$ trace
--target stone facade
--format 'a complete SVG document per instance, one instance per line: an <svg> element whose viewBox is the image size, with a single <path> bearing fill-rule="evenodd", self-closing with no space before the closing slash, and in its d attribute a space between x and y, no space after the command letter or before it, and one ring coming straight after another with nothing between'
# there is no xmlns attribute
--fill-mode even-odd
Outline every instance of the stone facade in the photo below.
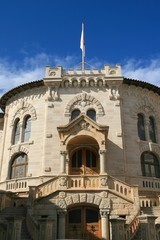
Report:
<svg viewBox="0 0 160 240"><path fill-rule="evenodd" d="M1 97L0 105L3 112L0 116L0 206L1 213L0 222L0 239L23 239L21 233L25 222L27 231L32 239L95 239L112 240L151 239L160 240L160 205L159 201L160 185L160 103L160 91L158 87L139 81L124 78L121 73L121 65L113 66L105 65L101 71L95 70L76 71L72 70L66 71L60 66L55 68L47 67L44 79L22 85L9 91ZM11 213L15 208L18 212L19 207L25 208L25 212L21 212L17 216Z"/></svg>

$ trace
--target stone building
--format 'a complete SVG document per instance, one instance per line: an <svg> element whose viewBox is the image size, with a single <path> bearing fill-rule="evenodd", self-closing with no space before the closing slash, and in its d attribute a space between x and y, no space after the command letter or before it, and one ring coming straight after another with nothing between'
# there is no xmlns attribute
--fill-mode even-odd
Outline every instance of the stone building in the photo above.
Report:
<svg viewBox="0 0 160 240"><path fill-rule="evenodd" d="M66 71L60 66L53 68L47 66L44 79L27 83L10 90L1 97L0 104L2 111L0 115L0 239L5 240L34 239L32 240L74 239L97 240L129 240L133 239L154 240L160 240L160 133L160 88L144 82L122 77L120 65L113 66L105 65L102 70L72 70Z"/></svg>

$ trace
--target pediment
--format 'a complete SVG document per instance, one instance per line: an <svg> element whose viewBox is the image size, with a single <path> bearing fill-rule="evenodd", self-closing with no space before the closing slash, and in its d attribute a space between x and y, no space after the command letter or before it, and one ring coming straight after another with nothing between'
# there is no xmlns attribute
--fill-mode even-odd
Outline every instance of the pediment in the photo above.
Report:
<svg viewBox="0 0 160 240"><path fill-rule="evenodd" d="M76 135L83 133L83 134L87 134L87 132L89 132L93 134L103 134L106 138L108 134L108 131L109 127L107 126L101 125L96 122L87 116L83 114L80 115L80 116L73 120L69 123L66 125L57 127L57 129L60 135L61 140L66 138L66 136L73 135L75 136Z"/></svg>

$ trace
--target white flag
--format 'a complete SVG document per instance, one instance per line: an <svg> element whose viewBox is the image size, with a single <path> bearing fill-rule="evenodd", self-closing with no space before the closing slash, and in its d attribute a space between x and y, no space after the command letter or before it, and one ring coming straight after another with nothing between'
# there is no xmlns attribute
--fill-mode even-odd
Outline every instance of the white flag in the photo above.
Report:
<svg viewBox="0 0 160 240"><path fill-rule="evenodd" d="M81 34L80 47L82 51L82 56L85 57L85 48L84 35L84 25L82 22L82 30Z"/></svg>

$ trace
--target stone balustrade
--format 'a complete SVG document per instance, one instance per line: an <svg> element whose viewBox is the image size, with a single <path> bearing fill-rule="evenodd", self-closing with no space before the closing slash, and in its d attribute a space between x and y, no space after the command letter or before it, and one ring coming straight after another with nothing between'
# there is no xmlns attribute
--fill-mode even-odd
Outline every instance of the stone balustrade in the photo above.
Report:
<svg viewBox="0 0 160 240"><path fill-rule="evenodd" d="M109 189L111 189L116 193L119 195L120 195L126 198L131 200L132 202L133 200L133 188L129 185L128 184L121 181L110 176L109 177L108 181Z"/></svg>
<svg viewBox="0 0 160 240"><path fill-rule="evenodd" d="M28 180L26 179L27 180L23 179L14 179L6 182L6 190L8 190L14 192L20 192L26 190L24 191L28 191Z"/></svg>
<svg viewBox="0 0 160 240"><path fill-rule="evenodd" d="M159 198L157 197L158 198L154 197L140 197L140 206L143 207L152 207L159 206Z"/></svg>
<svg viewBox="0 0 160 240"><path fill-rule="evenodd" d="M142 182L143 188L147 189L151 190L150 189L158 191L156 190L159 190L160 192L160 180L154 179L144 179Z"/></svg>
<svg viewBox="0 0 160 240"><path fill-rule="evenodd" d="M140 226L140 221L138 217L136 217L139 215L135 215L137 216L130 222L130 224L126 224L125 227L125 239L128 240L133 239L133 238L136 234Z"/></svg>
<svg viewBox="0 0 160 240"><path fill-rule="evenodd" d="M160 191L160 179L156 178L147 177L141 176L142 177L130 178L130 180L131 184L135 184L139 186L139 190L143 190L147 191L145 190L152 191Z"/></svg>
<svg viewBox="0 0 160 240"><path fill-rule="evenodd" d="M58 176L49 180L49 181L43 183L35 188L35 198L40 198L38 197L46 196L54 192L59 190L86 189L94 190L95 188L97 189L106 190L111 192L129 201L134 202L134 193L135 189L127 184L122 182L121 181L107 175L101 176L103 175L97 176L99 175L93 176L83 176L67 175L69 176L61 175L63 176Z"/></svg>
<svg viewBox="0 0 160 240"><path fill-rule="evenodd" d="M124 198L133 202L134 188L127 184L123 182L108 175L83 176L67 175L69 176L63 175L62 176L58 176L48 180L48 178L45 182L41 183L42 179L40 178L31 178L33 177L18 179L14 179L8 180L4 183L1 183L1 189L13 192L18 192L29 191L29 186L35 186L35 198L42 197L40 196L45 196L58 190L67 189L93 189L98 188L111 191L112 192Z"/></svg>
<svg viewBox="0 0 160 240"><path fill-rule="evenodd" d="M36 222L36 220L32 217L30 213L28 211L27 215L26 220L28 230L32 238L32 239L37 240L39 240L39 229L38 222Z"/></svg>
<svg viewBox="0 0 160 240"><path fill-rule="evenodd" d="M59 189L59 178L57 177L54 178L49 180L50 181L45 182L40 185L36 187L35 188L36 193L34 194L36 194L36 198L43 196L45 196L49 194L54 192Z"/></svg>
<svg viewBox="0 0 160 240"><path fill-rule="evenodd" d="M91 189L98 188L100 187L99 182L100 182L99 180L99 176L83 176L79 177L75 176L69 176L68 181L68 188L84 188Z"/></svg>

